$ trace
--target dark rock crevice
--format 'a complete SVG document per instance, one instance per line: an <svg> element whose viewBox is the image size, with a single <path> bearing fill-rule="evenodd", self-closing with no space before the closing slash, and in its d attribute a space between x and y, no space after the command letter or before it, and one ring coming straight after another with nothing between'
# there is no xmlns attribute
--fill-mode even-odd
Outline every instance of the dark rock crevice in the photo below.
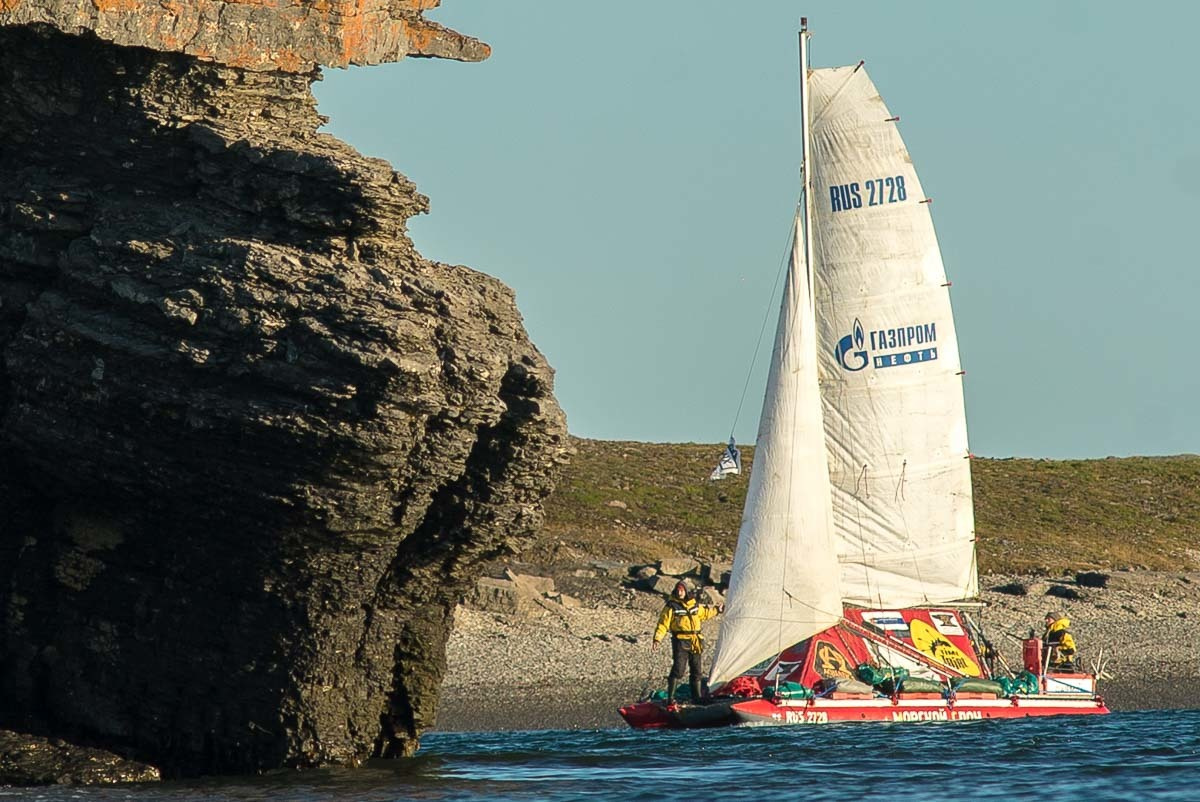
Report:
<svg viewBox="0 0 1200 802"><path fill-rule="evenodd" d="M35 26L4 27L0 14L0 556L0 725L106 747L178 775L359 762L370 754L409 755L434 720L453 608L482 560L518 547L540 525L541 508L566 449L564 419L552 396L552 370L526 336L510 290L482 273L424 260L406 236L406 219L429 205L405 177L322 133L310 87L317 73L248 70Z"/></svg>
<svg viewBox="0 0 1200 802"><path fill-rule="evenodd" d="M498 423L481 430L461 478L437 491L428 516L402 544L376 598L376 609L411 606L421 611L396 633L393 678L374 755L388 758L411 754L417 742L416 735L436 719L437 690L446 669L444 642L432 634L449 629L454 603L466 593L473 578L470 568L514 550L515 543L508 533L538 528L541 522L538 492L522 474L510 470L524 450L544 447L524 431L523 422L542 413L537 400L545 396L544 378L520 363L511 366L501 384L501 396L507 411ZM430 573L444 577L442 585L426 586L419 578ZM476 507L504 510L505 515L490 515L481 521ZM436 676L423 676L430 665L438 667Z"/></svg>

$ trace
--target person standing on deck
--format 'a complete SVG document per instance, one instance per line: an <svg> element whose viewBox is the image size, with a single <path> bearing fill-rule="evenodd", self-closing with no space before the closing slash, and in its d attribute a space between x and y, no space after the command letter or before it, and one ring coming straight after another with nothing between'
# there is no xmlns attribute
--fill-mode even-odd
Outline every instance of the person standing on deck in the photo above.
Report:
<svg viewBox="0 0 1200 802"><path fill-rule="evenodd" d="M1047 670L1069 671L1076 669L1076 645L1073 637L1069 630L1070 621L1063 613L1056 611L1048 612L1045 618L1046 629L1042 639L1043 643L1042 663Z"/></svg>
<svg viewBox="0 0 1200 802"><path fill-rule="evenodd" d="M693 703L701 701L701 662L703 647L701 628L703 622L723 612L723 605L702 605L689 595L687 584L681 581L676 584L659 617L653 638L653 648L657 647L669 631L672 637L672 666L667 681L667 703L673 702L676 687L687 667Z"/></svg>

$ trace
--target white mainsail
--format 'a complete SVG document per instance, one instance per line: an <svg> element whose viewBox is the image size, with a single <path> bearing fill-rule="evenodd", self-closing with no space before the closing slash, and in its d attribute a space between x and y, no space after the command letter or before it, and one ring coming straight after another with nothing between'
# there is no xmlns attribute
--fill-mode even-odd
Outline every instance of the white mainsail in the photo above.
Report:
<svg viewBox="0 0 1200 802"><path fill-rule="evenodd" d="M713 687L840 620L842 608L835 543L832 534L830 490L819 395L816 390L818 363L811 276L805 267L800 234L797 230L776 333L749 487L735 554L727 605L709 679Z"/></svg>
<svg viewBox="0 0 1200 802"><path fill-rule="evenodd" d="M893 608L971 598L977 594L971 486L959 357L944 270L927 205L909 156L882 99L862 66L805 71L805 198L808 226L797 226L724 619L709 681L714 687L840 620L843 603ZM803 33L800 62L807 63Z"/></svg>
<svg viewBox="0 0 1200 802"><path fill-rule="evenodd" d="M844 601L867 606L899 607L964 599L977 595L972 496L959 354L944 269L929 210L912 162L886 105L862 66L810 71L814 272L816 276L822 399Z"/></svg>

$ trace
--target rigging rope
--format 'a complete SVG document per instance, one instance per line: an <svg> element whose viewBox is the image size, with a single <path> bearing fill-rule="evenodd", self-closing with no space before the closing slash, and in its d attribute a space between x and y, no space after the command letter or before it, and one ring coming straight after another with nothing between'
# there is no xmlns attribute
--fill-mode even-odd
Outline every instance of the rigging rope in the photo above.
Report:
<svg viewBox="0 0 1200 802"><path fill-rule="evenodd" d="M740 416L757 361L766 327L772 316L772 312L777 311L779 305L775 303L775 298L792 250L799 213L799 200L796 205L797 210L793 217L784 251L766 307L741 395L730 431L730 438L734 437L734 431L739 420Z"/></svg>

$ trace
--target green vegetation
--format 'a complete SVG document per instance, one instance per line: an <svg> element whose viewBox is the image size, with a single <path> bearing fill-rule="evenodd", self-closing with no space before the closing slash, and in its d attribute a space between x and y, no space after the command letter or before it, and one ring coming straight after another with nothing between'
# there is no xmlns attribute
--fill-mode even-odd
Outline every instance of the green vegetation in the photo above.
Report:
<svg viewBox="0 0 1200 802"><path fill-rule="evenodd" d="M1195 570L1200 564L1200 456L1175 456L1088 460L977 459L972 463L980 570L998 572L1021 571L1050 573L1085 568L1111 569L1136 566L1157 570Z"/></svg>
<svg viewBox="0 0 1200 802"><path fill-rule="evenodd" d="M972 462L980 570L984 573L1038 573L1052 575L1079 570L1137 567L1170 571L1200 570L1200 457L1194 456L1086 460L977 459ZM574 439L576 453L546 505L547 524L528 557L547 562L582 556L631 562L648 562L673 553L728 560L733 554L749 473L710 483L707 478L724 445L662 444ZM744 467L752 463L753 447L742 447Z"/></svg>

